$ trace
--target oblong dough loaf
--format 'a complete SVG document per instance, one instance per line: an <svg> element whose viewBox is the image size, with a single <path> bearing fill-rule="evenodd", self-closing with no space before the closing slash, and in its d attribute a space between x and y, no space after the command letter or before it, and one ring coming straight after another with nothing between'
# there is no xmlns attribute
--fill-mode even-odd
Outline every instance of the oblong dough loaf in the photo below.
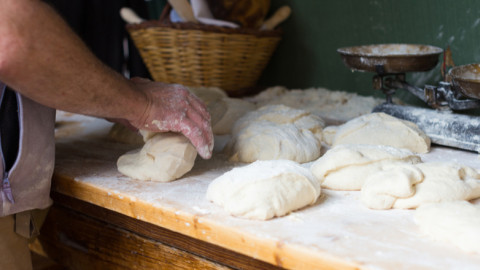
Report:
<svg viewBox="0 0 480 270"><path fill-rule="evenodd" d="M258 161L243 167L239 167L227 172L214 180L209 186L207 192L207 199L222 207L232 215L253 219L265 220L278 216L283 216L290 212L311 204L315 203L321 192L320 184L314 177L309 170L292 161L286 160L271 160L267 161Z"/></svg>
<svg viewBox="0 0 480 270"><path fill-rule="evenodd" d="M327 145L329 143L333 146L344 144L359 144L386 145L398 148L404 148L416 153L427 153L430 149L431 140L417 125L409 121L402 120L383 113L371 113L351 120L335 129L326 129L330 132L328 138L334 138L326 141ZM331 132L334 132L334 136L332 136Z"/></svg>

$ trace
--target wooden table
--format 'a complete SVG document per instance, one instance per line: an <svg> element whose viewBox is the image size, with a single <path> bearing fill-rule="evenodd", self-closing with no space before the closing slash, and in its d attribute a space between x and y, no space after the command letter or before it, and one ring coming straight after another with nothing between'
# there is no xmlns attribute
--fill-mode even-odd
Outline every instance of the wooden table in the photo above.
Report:
<svg viewBox="0 0 480 270"><path fill-rule="evenodd" d="M73 269L230 269L274 269L278 268L305 269L478 269L480 265L480 255L468 254L448 244L435 242L422 235L413 221L413 210L396 210L382 211L370 210L359 202L359 192L340 192L325 190L316 204L286 216L267 221L254 221L230 216L220 208L205 199L205 192L211 180L239 164L226 163L225 156L217 152L212 160L207 161L198 159L192 171L179 180L168 183L140 182L121 175L116 169L116 158L133 147L109 141L106 137L110 124L101 120L73 115L63 115L63 127L58 129L56 168L54 176L52 196L55 202L43 227L41 238L32 246L35 251L40 252ZM477 154L437 147L423 157L424 161L441 160L454 160L480 169L480 161ZM222 144L217 144L218 151Z"/></svg>

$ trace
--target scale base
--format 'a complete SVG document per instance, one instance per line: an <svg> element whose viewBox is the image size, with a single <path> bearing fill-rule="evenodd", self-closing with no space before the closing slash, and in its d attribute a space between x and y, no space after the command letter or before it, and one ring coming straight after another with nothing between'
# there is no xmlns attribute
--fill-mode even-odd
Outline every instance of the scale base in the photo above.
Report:
<svg viewBox="0 0 480 270"><path fill-rule="evenodd" d="M374 108L372 112L383 112L392 116L415 123L431 139L432 143L471 151L480 152L480 117L471 116L453 113L450 111L441 111L430 109L421 108L409 106L403 106L390 103L384 103Z"/></svg>

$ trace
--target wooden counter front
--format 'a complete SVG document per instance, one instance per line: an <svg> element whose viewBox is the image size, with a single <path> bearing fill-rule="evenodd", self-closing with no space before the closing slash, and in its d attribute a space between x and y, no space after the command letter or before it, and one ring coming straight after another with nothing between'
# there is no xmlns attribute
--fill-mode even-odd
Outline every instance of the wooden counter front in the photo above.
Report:
<svg viewBox="0 0 480 270"><path fill-rule="evenodd" d="M448 244L434 242L420 233L413 220L413 210L399 210L379 211L367 209L359 200L359 192L340 192L324 190L316 204L286 216L267 221L254 221L230 216L220 208L205 199L205 193L209 183L216 177L238 165L226 162L225 157L218 153L209 161L198 159L192 171L179 180L168 183L140 182L121 175L116 168L116 158L133 147L127 145L110 142L106 137L110 123L85 117L75 121L77 116L72 116L75 132L57 131L66 133L58 138L56 167L53 185L53 197L56 203L46 224L51 228L36 246L39 251L43 247L45 253L52 253L60 245L66 246L64 255L58 256L73 263L77 260L91 263L75 269L87 269L95 259L100 269L109 265L106 269L127 269L126 262L134 262L136 269L174 268L221 268L225 267L259 269L280 267L292 269L419 269L474 269L480 267L480 255L467 254ZM461 163L478 168L480 161L476 154L443 148L434 148L432 152L422 157L426 161L455 159ZM180 261L188 261L187 266L174 263L176 255ZM81 251L79 256L68 255L68 250ZM158 254L175 254L166 259ZM106 231L100 235L96 230L103 227ZM158 263L163 260L167 266ZM96 222L98 226L89 225Z"/></svg>

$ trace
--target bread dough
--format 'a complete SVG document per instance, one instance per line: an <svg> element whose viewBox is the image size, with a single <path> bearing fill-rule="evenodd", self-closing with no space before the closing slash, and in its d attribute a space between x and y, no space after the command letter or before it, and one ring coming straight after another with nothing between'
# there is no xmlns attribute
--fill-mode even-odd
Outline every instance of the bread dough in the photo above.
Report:
<svg viewBox="0 0 480 270"><path fill-rule="evenodd" d="M141 135L136 131L132 130L121 124L115 123L110 129L108 134L108 138L113 141L128 144L138 145L142 145L145 143L144 142Z"/></svg>
<svg viewBox="0 0 480 270"><path fill-rule="evenodd" d="M423 204L436 202L460 200L469 200L480 197L480 174L473 168L453 163L437 162L416 164L416 167L421 170L424 176L423 181L415 185L415 194L407 198L398 198L394 204L394 208L399 208L403 209L410 208L415 208Z"/></svg>
<svg viewBox="0 0 480 270"><path fill-rule="evenodd" d="M413 164L421 162L420 158L410 151L406 149L398 149L390 146L374 145L339 145L329 150L320 158L312 164L311 169L313 174L321 183L322 187L337 190L360 190L365 182L368 176L382 169L383 167L398 163L404 163Z"/></svg>
<svg viewBox="0 0 480 270"><path fill-rule="evenodd" d="M223 98L227 97L227 95L225 91L217 87L193 87L187 86L188 90L199 98L208 106L209 103L215 102Z"/></svg>
<svg viewBox="0 0 480 270"><path fill-rule="evenodd" d="M420 206L415 212L415 221L418 225L421 231L428 236L434 239L455 245L464 251L472 253L480 253L480 206L469 203L465 201L455 201L453 202L446 202L431 204Z"/></svg>
<svg viewBox="0 0 480 270"><path fill-rule="evenodd" d="M237 167L215 179L209 186L207 192L207 199L222 207L231 215L252 219L265 220L286 215L290 212L315 203L321 192L320 184L314 177L308 169L292 161L286 160L269 160L267 161L258 161L243 167Z"/></svg>
<svg viewBox="0 0 480 270"><path fill-rule="evenodd" d="M120 172L125 175L138 180L166 182L179 178L192 169L197 153L197 151L187 138L182 135L175 133L156 133L144 132L146 142L143 148L129 152L121 156L117 162L117 167Z"/></svg>
<svg viewBox="0 0 480 270"><path fill-rule="evenodd" d="M405 148L416 153L427 153L430 149L431 142L429 137L414 123L407 121L398 119L384 113L372 113L354 119L347 122L336 129L328 129L329 135L325 143L329 143L333 146L344 144L361 144L384 145L392 146L398 148ZM331 134L334 133L333 140Z"/></svg>
<svg viewBox="0 0 480 270"><path fill-rule="evenodd" d="M400 209L416 208L423 204L446 201L463 200L468 200L480 197L480 175L475 169L457 164L441 162L431 162L415 164L407 168L406 165L402 168L396 167L384 168L384 171L373 174L368 178L362 189L361 201L370 208L379 209L401 208Z"/></svg>
<svg viewBox="0 0 480 270"><path fill-rule="evenodd" d="M391 164L393 165L383 167L382 170L368 176L364 184L361 189L361 194L360 199L364 205L372 209L391 209L398 198L407 198L413 196L415 193L415 184L420 183L424 178L423 174L414 164Z"/></svg>
<svg viewBox="0 0 480 270"><path fill-rule="evenodd" d="M223 103L226 108L226 110L220 115L219 119L215 124L212 120L213 126L212 124L213 133L216 135L221 135L230 134L234 125L236 121L248 112L256 110L256 106L252 103L248 101L236 98L224 98L220 101L214 106L222 106ZM214 114L217 115L220 113L214 111L217 109L215 107L211 109L212 118Z"/></svg>
<svg viewBox="0 0 480 270"><path fill-rule="evenodd" d="M232 132L232 138L226 148L227 153L229 153L232 161L251 163L257 160L263 160L286 159L302 163L311 161L317 159L321 154L321 141L323 121L320 117L311 114L305 111L293 109L283 105L272 105L263 107L255 111L248 113L236 122Z"/></svg>
<svg viewBox="0 0 480 270"><path fill-rule="evenodd" d="M293 108L305 110L321 117L329 125L337 125L345 122L359 116L370 113L374 107L384 102L384 99L360 96L354 93L349 93L342 91L334 91L323 88L295 89L291 90L281 86L276 86L267 89L255 96L249 99L260 107L268 105L282 104Z"/></svg>

